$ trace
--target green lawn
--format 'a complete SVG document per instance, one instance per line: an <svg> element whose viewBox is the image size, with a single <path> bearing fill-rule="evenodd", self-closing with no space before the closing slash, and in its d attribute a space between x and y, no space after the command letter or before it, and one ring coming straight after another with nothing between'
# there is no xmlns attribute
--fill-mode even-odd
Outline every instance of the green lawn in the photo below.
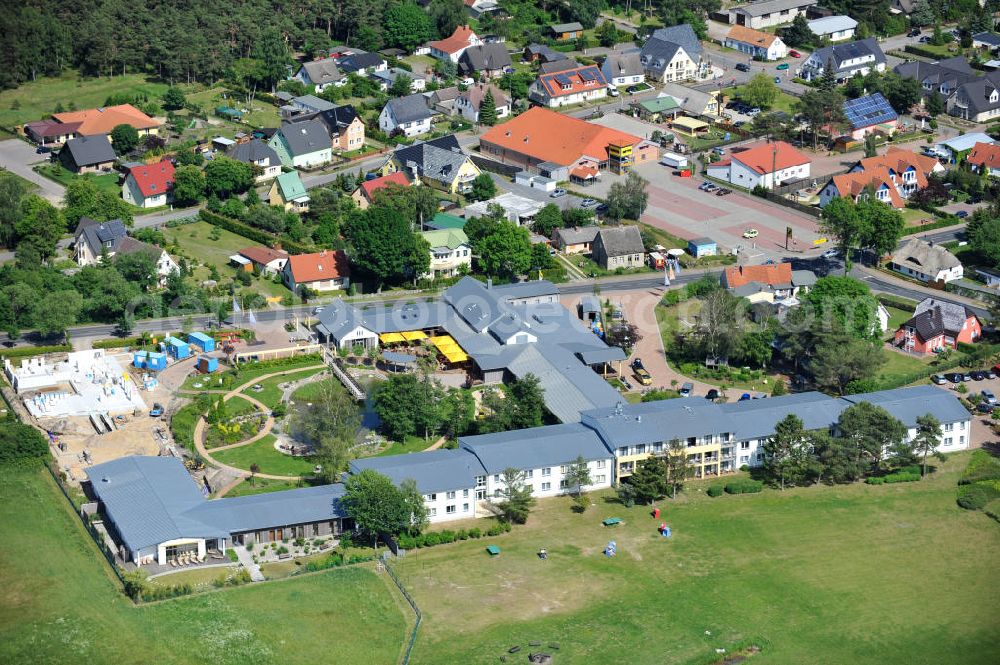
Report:
<svg viewBox="0 0 1000 665"><path fill-rule="evenodd" d="M212 453L212 457L225 464L247 470L255 463L260 467L260 473L277 475L300 476L311 475L315 464L310 458L294 457L279 452L274 448L275 436L268 434L258 441L248 445Z"/></svg>
<svg viewBox="0 0 1000 665"><path fill-rule="evenodd" d="M425 616L414 654L414 664L449 662L492 663L514 645L527 649L530 640L559 643L559 664L628 662L635 665L715 662L716 650L754 642L764 649L751 663L870 663L987 664L1000 660L1000 641L996 634L998 572L995 553L1000 545L1000 527L986 516L956 507L956 482L969 454L954 455L928 480L892 486L814 487L712 499L691 487L679 501L659 503L665 515L654 521L647 506L628 509L599 497L584 515L573 514L569 499L542 500L526 524L503 536L412 551L394 564ZM654 527L663 520L675 530L671 540L660 538ZM618 557L606 558L601 551L610 538L618 543ZM599 521L613 515L625 521L610 532ZM490 559L483 549L492 542L502 548L501 556ZM543 546L550 558L541 562L535 554Z"/></svg>
<svg viewBox="0 0 1000 665"><path fill-rule="evenodd" d="M290 401L297 404L306 403L319 396L324 386L329 382L334 381L333 377L329 379L312 382L299 387L290 395ZM340 386L339 381L336 385Z"/></svg>
<svg viewBox="0 0 1000 665"><path fill-rule="evenodd" d="M314 375L323 369L312 369L272 378L264 380L259 384L263 387L261 391L254 391L252 386L242 392L260 401L272 409L280 402L283 392L278 386L285 383L301 380ZM319 385L321 381L303 386L298 389L310 388L315 385Z"/></svg>
<svg viewBox="0 0 1000 665"><path fill-rule="evenodd" d="M904 323L913 317L913 310L905 310L893 307L886 307L886 308L890 315L887 328L885 335L888 339L894 336L896 330Z"/></svg>
<svg viewBox="0 0 1000 665"><path fill-rule="evenodd" d="M45 118L54 113L57 105L61 104L68 111L72 103L79 110L103 106L109 95L117 93L144 94L156 101L168 87L165 83L155 81L143 75L130 74L111 78L78 78L74 71L68 69L60 78L40 78L36 81L27 83L15 89L0 91L0 126L11 126ZM180 86L187 91L195 88ZM18 108L12 108L16 100Z"/></svg>
<svg viewBox="0 0 1000 665"><path fill-rule="evenodd" d="M793 105L798 99L790 94L779 90L778 94L773 104L766 110L773 111L780 111L793 115ZM739 97L743 90L744 86L737 86L734 88L730 87L725 89L726 95L731 98ZM787 77L788 72L783 73L783 78Z"/></svg>
<svg viewBox="0 0 1000 665"><path fill-rule="evenodd" d="M339 664L397 663L412 617L389 588L388 579L364 568L339 569L283 581L257 584L137 608L121 593L104 560L46 472L2 469L0 473L0 562L5 588L0 600L0 662L15 664L87 663L93 665L214 662L219 664L331 662L331 653Z"/></svg>
<svg viewBox="0 0 1000 665"><path fill-rule="evenodd" d="M253 485L249 480L245 480L232 488L225 496L228 497L234 497L265 493L293 489L299 487L298 481L284 481L261 478L255 478Z"/></svg>
<svg viewBox="0 0 1000 665"><path fill-rule="evenodd" d="M210 118L220 118L214 113L219 106L228 106L239 109L247 108L244 96L233 97L232 93L221 87L216 87L191 94L187 96L187 101L200 106ZM244 124L253 127L276 127L280 126L279 112L276 106L266 102L255 100L243 118ZM235 132L245 128L239 123L226 122L227 131L222 131L223 135L232 136ZM223 99L223 93L228 96Z"/></svg>
<svg viewBox="0 0 1000 665"><path fill-rule="evenodd" d="M118 182L118 174L114 173L102 175L88 174L76 174L57 164L41 164L33 169L38 173L64 186L68 186L73 181L80 178L90 180L98 190L106 192L120 198L123 190Z"/></svg>
<svg viewBox="0 0 1000 665"><path fill-rule="evenodd" d="M392 442L388 448L380 452L376 456L388 456L404 454L421 451L433 444L437 439L433 437L428 441L422 437L410 435L406 437L404 442Z"/></svg>
<svg viewBox="0 0 1000 665"><path fill-rule="evenodd" d="M878 381L888 381L898 376L907 375L917 372L926 371L928 376L932 373L932 369L929 365L931 358L923 359L887 349L883 349L883 353L887 360L886 364L881 367L876 377Z"/></svg>

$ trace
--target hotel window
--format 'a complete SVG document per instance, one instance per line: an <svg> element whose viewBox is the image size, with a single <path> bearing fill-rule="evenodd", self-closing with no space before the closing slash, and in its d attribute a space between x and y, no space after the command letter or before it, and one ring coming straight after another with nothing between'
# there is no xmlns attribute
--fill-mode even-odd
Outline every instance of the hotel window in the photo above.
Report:
<svg viewBox="0 0 1000 665"><path fill-rule="evenodd" d="M501 494L501 493L500 489L495 489L494 492L494 498L500 498Z"/></svg>
<svg viewBox="0 0 1000 665"><path fill-rule="evenodd" d="M944 445L951 446L953 441L952 437L946 437L944 440Z"/></svg>
<svg viewBox="0 0 1000 665"><path fill-rule="evenodd" d="M447 499L451 500L456 498L456 492L454 491L451 491L447 492L446 497Z"/></svg>
<svg viewBox="0 0 1000 665"><path fill-rule="evenodd" d="M549 482L543 482L541 488L542 491L549 491L551 488L551 483Z"/></svg>
<svg viewBox="0 0 1000 665"><path fill-rule="evenodd" d="M739 459L741 464L745 464L749 462L749 456L745 455L741 455Z"/></svg>
<svg viewBox="0 0 1000 665"><path fill-rule="evenodd" d="M551 468L549 467L544 467L546 468L542 468L541 473L542 477L547 477L551 475Z"/></svg>
<svg viewBox="0 0 1000 665"><path fill-rule="evenodd" d="M469 503L463 503L463 512L469 512Z"/></svg>
<svg viewBox="0 0 1000 665"><path fill-rule="evenodd" d="M560 473L562 474L566 474L567 470L567 465L561 465L560 468Z"/></svg>
<svg viewBox="0 0 1000 665"><path fill-rule="evenodd" d="M430 502L436 501L436 493L432 493L427 495L426 496L427 501L432 501Z"/></svg>
<svg viewBox="0 0 1000 665"><path fill-rule="evenodd" d="M594 476L594 483L597 484L602 484L606 482L606 475L602 474Z"/></svg>
<svg viewBox="0 0 1000 665"><path fill-rule="evenodd" d="M963 444L965 443L965 439L964 435L960 435L962 436L959 436L959 440L958 442L959 444Z"/></svg>
<svg viewBox="0 0 1000 665"><path fill-rule="evenodd" d="M495 474L494 477L494 482L500 482L500 476L499 474Z"/></svg>
<svg viewBox="0 0 1000 665"><path fill-rule="evenodd" d="M486 483L486 476L477 476L476 479L476 486L479 487L485 487Z"/></svg>
<svg viewBox="0 0 1000 665"><path fill-rule="evenodd" d="M525 474L525 479L531 479L533 476L533 469L529 469L524 472Z"/></svg>
<svg viewBox="0 0 1000 665"><path fill-rule="evenodd" d="M966 424L964 421L959 423L959 429L963 430L966 428Z"/></svg>
<svg viewBox="0 0 1000 665"><path fill-rule="evenodd" d="M429 516L431 517L435 517L436 515L436 508L430 508L429 511Z"/></svg>
<svg viewBox="0 0 1000 665"><path fill-rule="evenodd" d="M463 491L463 498L468 498L469 496L469 491L470 490L466 489L464 490Z"/></svg>
<svg viewBox="0 0 1000 665"><path fill-rule="evenodd" d="M599 460L595 462L597 463L595 468L600 469L604 469L606 465L606 461L604 460Z"/></svg>
<svg viewBox="0 0 1000 665"><path fill-rule="evenodd" d="M450 505L446 506L446 513L449 514L454 514L456 511L456 506L454 505Z"/></svg>
<svg viewBox="0 0 1000 665"><path fill-rule="evenodd" d="M741 441L740 444L740 449L743 450L748 450L750 447L750 442L748 441Z"/></svg>
<svg viewBox="0 0 1000 665"><path fill-rule="evenodd" d="M628 447L619 447L618 449L618 453L620 456L624 456L628 455Z"/></svg>
<svg viewBox="0 0 1000 665"><path fill-rule="evenodd" d="M944 425L944 430L945 432L949 432L953 431L954 427L954 423L948 423Z"/></svg>
<svg viewBox="0 0 1000 665"><path fill-rule="evenodd" d="M636 453L637 454L641 454L645 453L646 449L646 448L645 444L640 444L635 447Z"/></svg>

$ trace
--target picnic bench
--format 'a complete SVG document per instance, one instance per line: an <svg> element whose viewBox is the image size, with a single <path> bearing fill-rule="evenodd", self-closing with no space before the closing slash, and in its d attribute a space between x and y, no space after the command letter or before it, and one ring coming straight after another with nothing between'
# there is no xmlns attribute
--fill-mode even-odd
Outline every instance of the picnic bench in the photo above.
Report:
<svg viewBox="0 0 1000 665"><path fill-rule="evenodd" d="M607 518L602 521L602 525L606 527L615 526L621 523L623 519L615 517L610 517L612 518Z"/></svg>
<svg viewBox="0 0 1000 665"><path fill-rule="evenodd" d="M493 556L497 556L501 553L501 549L495 545L490 545L485 548L491 557Z"/></svg>

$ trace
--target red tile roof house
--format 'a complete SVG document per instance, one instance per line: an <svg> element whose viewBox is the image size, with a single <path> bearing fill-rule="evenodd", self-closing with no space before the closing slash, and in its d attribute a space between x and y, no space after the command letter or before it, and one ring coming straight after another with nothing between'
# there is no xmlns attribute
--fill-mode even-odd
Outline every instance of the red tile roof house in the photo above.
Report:
<svg viewBox="0 0 1000 665"><path fill-rule="evenodd" d="M350 270L347 255L341 250L325 250L318 253L291 255L282 270L282 278L285 286L298 295L302 286L317 292L325 292L348 289L350 282Z"/></svg>
<svg viewBox="0 0 1000 665"><path fill-rule="evenodd" d="M135 166L129 169L122 187L122 196L125 201L141 208L154 208L167 205L172 199L172 191L175 168L172 162L166 159L154 164Z"/></svg>
<svg viewBox="0 0 1000 665"><path fill-rule="evenodd" d="M552 108L599 99L607 96L608 83L600 68L595 65L583 65L578 67L547 74L541 74L529 87L528 97L532 102Z"/></svg>
<svg viewBox="0 0 1000 665"><path fill-rule="evenodd" d="M758 185L769 188L776 184L810 177L811 160L788 143L781 141L758 143L738 153L735 149L729 157L708 166L708 175L741 187L752 189Z"/></svg>
<svg viewBox="0 0 1000 665"><path fill-rule="evenodd" d="M253 266L262 273L269 274L274 274L282 271L289 258L288 253L278 248L271 248L263 246L256 246L242 249L238 251L238 255L243 257L251 262Z"/></svg>
<svg viewBox="0 0 1000 665"><path fill-rule="evenodd" d="M24 128L24 134L33 142L41 146L58 146L77 136L77 131L82 123L80 122L61 123L53 119L25 123Z"/></svg>
<svg viewBox="0 0 1000 665"><path fill-rule="evenodd" d="M987 175L995 177L1000 177L1000 145L996 145L983 143L976 143L973 147L966 159L966 162L974 172L986 171Z"/></svg>
<svg viewBox="0 0 1000 665"><path fill-rule="evenodd" d="M936 352L948 348L956 348L958 343L975 343L982 335L981 323L973 312L963 305L927 298L918 305L912 318L900 326L895 335L894 344L905 351L927 354Z"/></svg>
<svg viewBox="0 0 1000 665"><path fill-rule="evenodd" d="M926 187L931 174L944 172L944 168L936 159L893 146L884 155L861 159L847 174L834 176L820 192L819 207L824 207L836 196L849 196L856 202L867 186L875 190L876 196L879 200L897 209L905 208L905 200L915 192Z"/></svg>
<svg viewBox="0 0 1000 665"><path fill-rule="evenodd" d="M388 175L365 181L352 193L352 198L358 207L363 210L369 207L374 200L375 192L381 189L393 184L404 187L408 187L410 182L405 172L401 171L397 171Z"/></svg>
<svg viewBox="0 0 1000 665"><path fill-rule="evenodd" d="M441 60L450 60L457 64L460 57L469 47L483 44L483 42L468 25L457 26L452 35L442 40L430 42L430 55Z"/></svg>

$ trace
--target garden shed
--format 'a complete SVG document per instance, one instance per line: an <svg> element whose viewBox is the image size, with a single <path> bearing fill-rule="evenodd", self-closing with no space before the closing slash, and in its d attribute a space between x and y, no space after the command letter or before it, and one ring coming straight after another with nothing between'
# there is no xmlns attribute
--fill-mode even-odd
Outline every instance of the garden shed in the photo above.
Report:
<svg viewBox="0 0 1000 665"><path fill-rule="evenodd" d="M688 251L693 257L698 258L705 256L713 256L717 254L718 250L716 242L706 237L689 240L688 245Z"/></svg>

